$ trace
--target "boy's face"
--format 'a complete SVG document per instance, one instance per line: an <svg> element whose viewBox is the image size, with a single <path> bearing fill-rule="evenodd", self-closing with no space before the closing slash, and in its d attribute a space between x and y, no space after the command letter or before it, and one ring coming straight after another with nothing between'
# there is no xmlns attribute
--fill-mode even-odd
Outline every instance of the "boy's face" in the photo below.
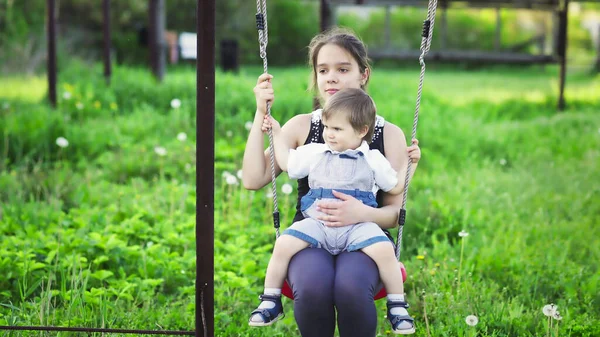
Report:
<svg viewBox="0 0 600 337"><path fill-rule="evenodd" d="M353 128L348 119L348 114L343 112L338 112L327 118L323 118L322 123L324 125L323 136L325 142L332 150L341 152L350 149L355 149L359 147L368 129L365 125L365 132L358 132Z"/></svg>

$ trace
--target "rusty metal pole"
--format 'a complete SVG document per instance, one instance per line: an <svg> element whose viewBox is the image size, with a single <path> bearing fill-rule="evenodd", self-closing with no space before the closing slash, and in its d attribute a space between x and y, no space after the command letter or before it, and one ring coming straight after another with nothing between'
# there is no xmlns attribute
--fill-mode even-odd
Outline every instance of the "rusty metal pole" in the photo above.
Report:
<svg viewBox="0 0 600 337"><path fill-rule="evenodd" d="M103 0L103 36L104 42L103 46L104 70L104 74L107 84L110 85L112 69L111 71L111 32L110 28L111 24L110 15L110 0Z"/></svg>
<svg viewBox="0 0 600 337"><path fill-rule="evenodd" d="M558 12L559 23L558 32L558 54L560 65L559 91L558 110L562 112L565 108L565 102L564 93L566 78L567 56L566 58L567 50L567 37L568 15L568 10L569 0L563 0L561 7Z"/></svg>
<svg viewBox="0 0 600 337"><path fill-rule="evenodd" d="M196 265L196 337L214 337L214 158L215 84L215 0L199 0L197 8L197 65L196 130L196 251L197 256Z"/></svg>
<svg viewBox="0 0 600 337"><path fill-rule="evenodd" d="M165 6L164 0L150 0L149 7L149 47L151 68L158 81L162 81L164 77L166 65L165 44L164 30L166 25Z"/></svg>
<svg viewBox="0 0 600 337"><path fill-rule="evenodd" d="M56 56L56 5L55 0L47 0L47 37L48 41L47 54L47 65L48 87L48 93L50 102L53 108L56 108L57 102L57 92L56 87L57 79Z"/></svg>

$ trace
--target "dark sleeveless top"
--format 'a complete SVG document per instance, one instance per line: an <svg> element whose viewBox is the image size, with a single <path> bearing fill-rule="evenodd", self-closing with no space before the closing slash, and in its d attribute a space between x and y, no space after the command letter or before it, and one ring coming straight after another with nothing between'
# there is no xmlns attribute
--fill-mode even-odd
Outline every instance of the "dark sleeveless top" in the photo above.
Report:
<svg viewBox="0 0 600 337"><path fill-rule="evenodd" d="M321 119L321 114L322 110L318 109L312 113L312 116L310 130L307 138L304 144L315 143L324 143L323 134L323 125ZM370 149L377 149L384 155L383 128L385 121L383 117L377 116L372 141L370 144ZM309 189L308 178L306 177L298 180L298 197L296 207L296 213L293 222L299 221L305 219L300 209L300 201L303 196L307 194ZM382 197L381 190L377 194L377 202L380 206Z"/></svg>

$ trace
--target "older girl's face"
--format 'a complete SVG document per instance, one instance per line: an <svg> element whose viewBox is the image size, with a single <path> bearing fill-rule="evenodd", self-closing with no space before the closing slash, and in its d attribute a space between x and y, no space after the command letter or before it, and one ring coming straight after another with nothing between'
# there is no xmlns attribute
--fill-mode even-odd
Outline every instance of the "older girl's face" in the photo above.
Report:
<svg viewBox="0 0 600 337"><path fill-rule="evenodd" d="M327 44L322 46L317 57L317 63L316 67L317 77L317 84L321 97L326 101L333 95L340 90L346 88L359 88L366 83L369 72L368 68L364 73L361 73L357 62L351 54L345 49L334 44Z"/></svg>

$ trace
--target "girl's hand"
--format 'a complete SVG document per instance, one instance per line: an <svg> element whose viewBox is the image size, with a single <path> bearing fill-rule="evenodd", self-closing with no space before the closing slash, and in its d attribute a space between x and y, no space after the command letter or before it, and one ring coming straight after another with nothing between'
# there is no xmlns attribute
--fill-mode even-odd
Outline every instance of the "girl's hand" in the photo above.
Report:
<svg viewBox="0 0 600 337"><path fill-rule="evenodd" d="M266 133L269 129L273 129L273 132L279 132L281 129L279 122L276 120L270 115L265 115L263 121L263 125L262 123L261 130Z"/></svg>
<svg viewBox="0 0 600 337"><path fill-rule="evenodd" d="M408 155L412 162L413 163L418 163L421 157L421 151L418 145L419 141L417 139L413 139L412 141L412 145L407 148L408 152Z"/></svg>
<svg viewBox="0 0 600 337"><path fill-rule="evenodd" d="M273 76L267 73L264 73L258 77L257 84L253 89L255 94L257 107L257 112L263 115L267 115L267 101L272 105L274 100L274 92L271 81Z"/></svg>
<svg viewBox="0 0 600 337"><path fill-rule="evenodd" d="M364 214L364 207L370 207L365 205L357 199L351 196L334 190L332 195L341 200L329 201L319 201L316 209L326 214L319 217L318 219L324 222L325 225L331 227L341 227L355 224L363 221L361 219L361 215Z"/></svg>

